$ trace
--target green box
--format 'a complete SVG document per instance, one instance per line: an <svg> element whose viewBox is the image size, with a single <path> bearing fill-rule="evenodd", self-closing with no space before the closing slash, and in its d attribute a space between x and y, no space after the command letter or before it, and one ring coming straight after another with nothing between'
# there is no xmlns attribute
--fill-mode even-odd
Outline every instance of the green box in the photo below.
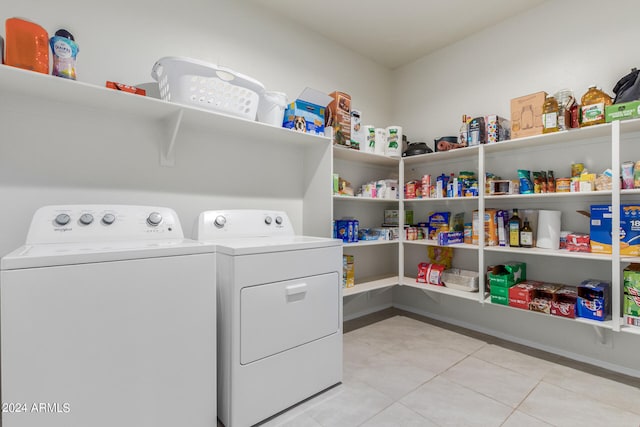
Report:
<svg viewBox="0 0 640 427"><path fill-rule="evenodd" d="M492 286L490 289L490 295L492 296L505 297L508 301L510 287L506 287Z"/></svg>
<svg viewBox="0 0 640 427"><path fill-rule="evenodd" d="M514 277L512 273L508 273L498 274L489 273L489 284L492 290L497 287L508 289L516 284Z"/></svg>
<svg viewBox="0 0 640 427"><path fill-rule="evenodd" d="M635 294L640 295L640 266L636 264L630 264L623 272L624 292L628 294Z"/></svg>
<svg viewBox="0 0 640 427"><path fill-rule="evenodd" d="M640 117L640 101L633 101L631 102L623 103L611 105L605 107L605 121L608 123L617 120L621 120L632 119Z"/></svg>
<svg viewBox="0 0 640 427"><path fill-rule="evenodd" d="M510 298L496 295L491 295L491 303L496 304L504 305L508 305L509 301L509 299Z"/></svg>
<svg viewBox="0 0 640 427"><path fill-rule="evenodd" d="M526 280L526 263L522 262L511 261L504 264L506 270L513 275L513 277L515 284L519 283Z"/></svg>
<svg viewBox="0 0 640 427"><path fill-rule="evenodd" d="M640 297L626 294L624 296L624 305L623 314L636 317L640 317Z"/></svg>
<svg viewBox="0 0 640 427"><path fill-rule="evenodd" d="M339 194L339 174L332 174L333 192L333 194Z"/></svg>

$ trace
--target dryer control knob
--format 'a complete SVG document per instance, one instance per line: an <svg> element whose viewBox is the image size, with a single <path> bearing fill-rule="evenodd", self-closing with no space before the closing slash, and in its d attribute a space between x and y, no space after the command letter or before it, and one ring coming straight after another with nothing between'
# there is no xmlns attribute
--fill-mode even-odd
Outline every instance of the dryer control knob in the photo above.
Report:
<svg viewBox="0 0 640 427"><path fill-rule="evenodd" d="M94 218L93 217L91 214L85 213L79 218L79 222L83 225L88 225L92 223Z"/></svg>
<svg viewBox="0 0 640 427"><path fill-rule="evenodd" d="M272 218L270 216L266 216L264 221L266 225L271 225L272 221Z"/></svg>
<svg viewBox="0 0 640 427"><path fill-rule="evenodd" d="M115 219L115 215L108 213L103 216L102 221L105 225L110 225L114 223L116 218Z"/></svg>
<svg viewBox="0 0 640 427"><path fill-rule="evenodd" d="M56 216L55 220L54 220L56 225L61 226L63 226L69 223L70 219L70 216L66 214L60 214Z"/></svg>
<svg viewBox="0 0 640 427"><path fill-rule="evenodd" d="M281 225L283 221L282 217L278 216L275 219L275 221L277 225Z"/></svg>
<svg viewBox="0 0 640 427"><path fill-rule="evenodd" d="M162 221L162 219L163 219L161 214L157 212L151 212L147 218L147 223L151 226L155 227L159 225Z"/></svg>
<svg viewBox="0 0 640 427"><path fill-rule="evenodd" d="M224 227L226 223L226 219L224 216L220 215L216 217L214 221L214 225L218 228L222 228Z"/></svg>

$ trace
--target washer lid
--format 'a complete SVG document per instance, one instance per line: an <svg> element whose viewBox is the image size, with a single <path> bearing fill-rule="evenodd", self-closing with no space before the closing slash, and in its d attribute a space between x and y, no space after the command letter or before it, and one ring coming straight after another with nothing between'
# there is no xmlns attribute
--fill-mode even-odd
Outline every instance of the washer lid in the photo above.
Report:
<svg viewBox="0 0 640 427"><path fill-rule="evenodd" d="M307 236L292 236L274 237L267 236L263 237L253 237L229 239L212 240L211 243L215 243L217 249L217 253L232 255L241 255L256 254L274 252L302 250L325 247L333 247L342 245L342 240Z"/></svg>
<svg viewBox="0 0 640 427"><path fill-rule="evenodd" d="M49 244L26 245L6 255L0 262L0 270L8 270L91 263L117 261L210 253L215 253L217 247L213 244L186 239L173 239L169 240L135 241L100 242Z"/></svg>

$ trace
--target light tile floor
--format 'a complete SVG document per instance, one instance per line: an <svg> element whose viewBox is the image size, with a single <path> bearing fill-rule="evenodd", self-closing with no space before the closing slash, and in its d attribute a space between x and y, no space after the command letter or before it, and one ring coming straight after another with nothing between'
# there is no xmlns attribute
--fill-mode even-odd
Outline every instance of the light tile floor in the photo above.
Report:
<svg viewBox="0 0 640 427"><path fill-rule="evenodd" d="M396 315L344 334L344 382L265 422L264 426L316 427L441 426L523 427L530 426L565 426L640 427L640 390L634 381L617 381L558 363L495 344L496 340L479 338L402 315Z"/></svg>

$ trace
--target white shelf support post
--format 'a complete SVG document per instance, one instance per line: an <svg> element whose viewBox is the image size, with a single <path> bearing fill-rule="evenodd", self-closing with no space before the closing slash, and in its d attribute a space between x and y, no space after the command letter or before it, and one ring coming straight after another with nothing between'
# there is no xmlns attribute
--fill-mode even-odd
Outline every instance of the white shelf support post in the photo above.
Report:
<svg viewBox="0 0 640 427"><path fill-rule="evenodd" d="M171 167L175 166L175 143L182 119L184 109L180 109L166 120L166 133L170 137L163 139L162 146L160 152L160 162L161 166Z"/></svg>
<svg viewBox="0 0 640 427"><path fill-rule="evenodd" d="M611 138L612 188L612 198L611 202L612 210L612 265L611 300L611 312L613 327L613 331L619 332L621 315L620 310L621 300L622 284L620 272L620 171L621 171L619 150L620 148L620 120L612 121Z"/></svg>
<svg viewBox="0 0 640 427"><path fill-rule="evenodd" d="M601 327L594 325L593 324L593 328L596 334L598 342L603 345L607 343L606 336L604 331ZM614 328L615 326L615 321L614 323Z"/></svg>
<svg viewBox="0 0 640 427"><path fill-rule="evenodd" d="M477 226L479 231L478 246L478 261L479 281L479 302L484 305L486 299L483 297L487 288L485 281L485 274L482 273L486 271L484 257L485 238L484 227L485 194L485 182L486 178L485 167L485 156L484 145L479 145L478 166L478 224Z"/></svg>

